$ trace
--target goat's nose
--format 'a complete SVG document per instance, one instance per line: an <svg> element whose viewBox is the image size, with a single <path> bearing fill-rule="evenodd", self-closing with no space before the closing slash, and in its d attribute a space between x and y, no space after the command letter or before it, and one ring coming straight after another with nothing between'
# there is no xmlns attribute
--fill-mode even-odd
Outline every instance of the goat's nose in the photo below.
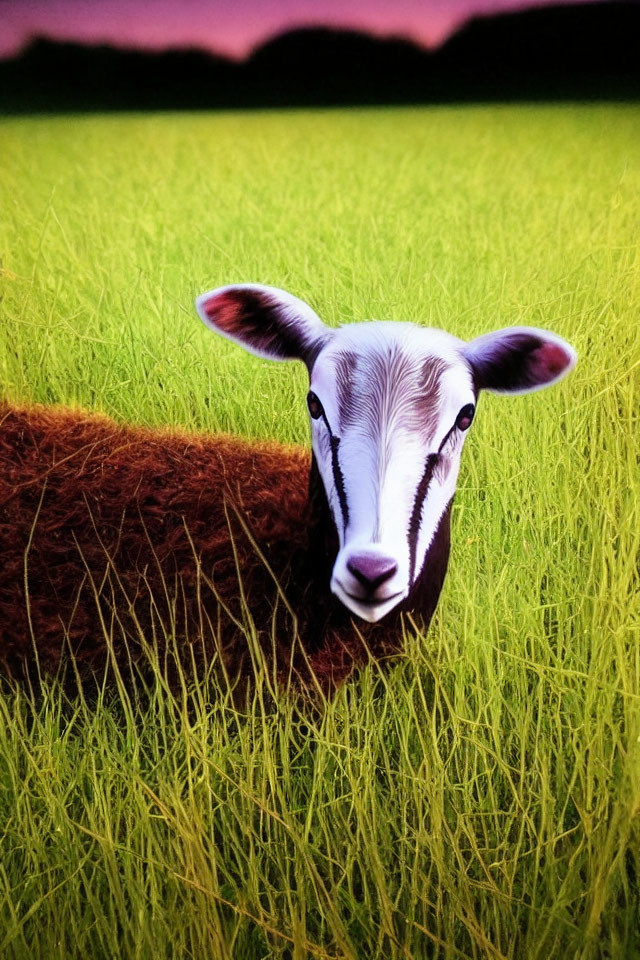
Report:
<svg viewBox="0 0 640 960"><path fill-rule="evenodd" d="M369 592L373 592L396 573L398 568L397 564L392 558L371 554L363 553L354 555L347 561L347 568L357 581Z"/></svg>

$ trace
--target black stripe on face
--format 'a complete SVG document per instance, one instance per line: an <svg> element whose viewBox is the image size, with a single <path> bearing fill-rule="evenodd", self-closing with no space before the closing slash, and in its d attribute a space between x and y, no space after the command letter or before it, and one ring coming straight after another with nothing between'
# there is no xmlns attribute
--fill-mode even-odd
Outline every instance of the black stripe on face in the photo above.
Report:
<svg viewBox="0 0 640 960"><path fill-rule="evenodd" d="M434 472L441 460L441 452L445 445L456 428L455 424L447 433L441 442L437 453L428 454L424 472L417 489L409 525L408 539L409 545L409 565L410 581L409 588L411 589L415 581L416 572L415 568L416 564L417 542L421 524L423 507Z"/></svg>
<svg viewBox="0 0 640 960"><path fill-rule="evenodd" d="M408 538L409 546L409 570L410 576L409 589L411 589L415 581L416 572L415 568L416 564L417 542L421 524L423 506L434 471L439 459L439 454L429 454L427 458L424 472L417 489L409 524Z"/></svg>
<svg viewBox="0 0 640 960"><path fill-rule="evenodd" d="M341 470L338 457L338 449L341 439L333 434L324 409L322 412L322 418L328 430L330 442L332 461L332 468L334 481L342 514L343 522L343 530L345 533L349 520L349 513L344 482L344 477Z"/></svg>

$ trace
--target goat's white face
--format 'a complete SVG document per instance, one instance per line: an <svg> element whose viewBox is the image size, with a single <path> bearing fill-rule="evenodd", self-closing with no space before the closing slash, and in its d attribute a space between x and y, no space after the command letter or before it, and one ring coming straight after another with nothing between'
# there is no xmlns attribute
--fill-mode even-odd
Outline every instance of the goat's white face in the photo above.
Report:
<svg viewBox="0 0 640 960"><path fill-rule="evenodd" d="M196 299L197 312L208 326L258 355L278 359L300 358L306 362L311 380L307 401L311 418L313 449L341 545L332 572L331 589L346 607L365 620L377 621L403 600L421 573L429 545L454 494L464 437L473 419L479 389L518 393L539 389L560 379L576 364L572 347L552 333L532 328L508 328L467 343L444 332L404 322L365 322L334 329L326 327L305 303L276 288L242 284L209 291Z"/></svg>
<svg viewBox="0 0 640 960"><path fill-rule="evenodd" d="M465 429L471 421L476 400L470 370L458 351L463 344L447 334L405 323L372 322L340 328L318 356L311 372L311 409L314 451L340 539L340 548L333 570L331 589L345 605L366 620L378 620L406 596L422 567L427 549L441 517L454 494ZM460 427L455 424L462 411Z"/></svg>

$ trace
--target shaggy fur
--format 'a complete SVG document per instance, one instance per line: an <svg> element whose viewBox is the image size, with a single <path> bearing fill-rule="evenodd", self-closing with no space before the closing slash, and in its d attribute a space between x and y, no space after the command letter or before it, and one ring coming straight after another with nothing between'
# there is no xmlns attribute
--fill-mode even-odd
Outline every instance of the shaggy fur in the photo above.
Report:
<svg viewBox="0 0 640 960"><path fill-rule="evenodd" d="M105 417L42 407L23 409L0 406L0 662L13 674L21 674L33 661L35 648L41 670L56 671L66 648L72 649L81 674L103 670L110 654L120 666L139 657L144 643L155 644L162 659L167 636L174 637L181 661L190 666L216 661L234 681L252 675L252 636L281 684L293 677L306 684L317 681L328 692L370 656L383 657L397 650L402 640L402 609L418 610L427 624L438 599L448 556L448 511L434 544L435 572L403 605L376 625L357 621L329 592L329 577L338 546L320 478L306 451L273 443L249 443L222 435L216 437L121 426ZM111 653L105 637L114 638Z"/></svg>

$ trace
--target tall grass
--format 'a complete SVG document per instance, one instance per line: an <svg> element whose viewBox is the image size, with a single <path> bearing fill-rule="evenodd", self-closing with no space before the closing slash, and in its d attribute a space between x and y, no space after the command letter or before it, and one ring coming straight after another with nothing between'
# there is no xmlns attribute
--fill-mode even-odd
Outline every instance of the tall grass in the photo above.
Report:
<svg viewBox="0 0 640 960"><path fill-rule="evenodd" d="M640 363L639 134L636 107L482 108L20 120L4 122L2 171L4 292L0 358L1 391L9 400L94 406L127 421L187 426L307 442L302 371L256 360L208 333L193 316L192 297L216 283L249 280L278 284L309 300L330 324L366 317L412 319L468 337L507 324L543 325L567 337L579 350L580 365L567 381L551 391L522 398L484 397L467 446L455 505L451 567L436 619L426 638L409 631L404 654L389 666L371 665L326 704L309 705L287 692L271 697L269 678L258 663L254 698L241 709L214 674L169 691L159 668L138 682L139 697L117 682L69 700L60 681L48 678L38 696L5 681L0 705L0 956L183 957L631 958L640 955L640 650L638 412Z"/></svg>

